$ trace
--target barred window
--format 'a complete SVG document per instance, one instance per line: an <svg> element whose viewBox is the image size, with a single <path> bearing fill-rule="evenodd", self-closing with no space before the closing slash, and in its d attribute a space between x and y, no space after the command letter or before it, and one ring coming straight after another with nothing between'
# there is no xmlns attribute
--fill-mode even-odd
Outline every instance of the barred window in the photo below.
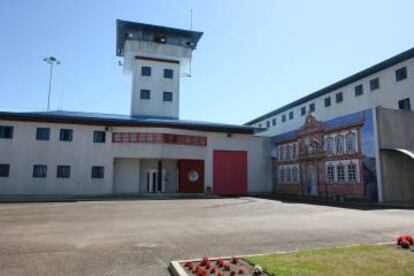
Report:
<svg viewBox="0 0 414 276"><path fill-rule="evenodd" d="M70 171L71 167L69 166L63 166L59 165L57 168L57 178L70 178Z"/></svg>
<svg viewBox="0 0 414 276"><path fill-rule="evenodd" d="M33 177L38 178L45 178L47 175L47 166L45 165L34 165L33 170Z"/></svg>
<svg viewBox="0 0 414 276"><path fill-rule="evenodd" d="M290 160L291 156L291 146L289 145L285 147L286 154L285 155L286 160Z"/></svg>
<svg viewBox="0 0 414 276"><path fill-rule="evenodd" d="M103 179L104 177L104 167L102 166L93 166L92 169L91 174L91 178L96 179Z"/></svg>
<svg viewBox="0 0 414 276"><path fill-rule="evenodd" d="M349 153L354 153L356 151L355 148L356 141L356 137L355 133L350 133L346 135L346 152Z"/></svg>
<svg viewBox="0 0 414 276"><path fill-rule="evenodd" d="M281 167L280 170L280 182L283 183L285 182L285 171L283 167Z"/></svg>
<svg viewBox="0 0 414 276"><path fill-rule="evenodd" d="M338 182L345 182L346 178L345 180L345 166L343 164L339 164L337 167L337 178Z"/></svg>
<svg viewBox="0 0 414 276"><path fill-rule="evenodd" d="M292 146L292 159L296 159L297 150L297 146L298 145L294 144Z"/></svg>
<svg viewBox="0 0 414 276"><path fill-rule="evenodd" d="M348 165L348 181L351 182L356 182L357 180L357 171L356 164L352 162L349 164Z"/></svg>
<svg viewBox="0 0 414 276"><path fill-rule="evenodd" d="M296 166L292 168L292 182L294 183L298 183L299 181L299 173L298 166L297 168Z"/></svg>
<svg viewBox="0 0 414 276"><path fill-rule="evenodd" d="M284 147L282 146L279 147L279 151L280 159L279 157L280 160L284 160Z"/></svg>
<svg viewBox="0 0 414 276"><path fill-rule="evenodd" d="M291 171L290 167L287 167L286 170L286 182L289 183L291 182Z"/></svg>
<svg viewBox="0 0 414 276"><path fill-rule="evenodd" d="M333 152L333 138L331 137L326 137L325 140L325 152L328 154L332 154Z"/></svg>
<svg viewBox="0 0 414 276"><path fill-rule="evenodd" d="M339 154L343 153L344 149L344 139L343 135L340 135L340 134L335 137L336 147L336 153Z"/></svg>
<svg viewBox="0 0 414 276"><path fill-rule="evenodd" d="M335 167L332 165L328 165L327 168L327 179L329 183L331 183L335 182Z"/></svg>

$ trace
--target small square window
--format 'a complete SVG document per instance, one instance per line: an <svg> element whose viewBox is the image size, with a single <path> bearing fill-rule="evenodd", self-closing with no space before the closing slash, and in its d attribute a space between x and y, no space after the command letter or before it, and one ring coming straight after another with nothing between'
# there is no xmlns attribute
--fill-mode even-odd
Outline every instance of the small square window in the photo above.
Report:
<svg viewBox="0 0 414 276"><path fill-rule="evenodd" d="M327 107L331 106L331 99L332 98L328 97L324 99L324 103L325 107Z"/></svg>
<svg viewBox="0 0 414 276"><path fill-rule="evenodd" d="M151 67L147 66L142 66L141 69L141 76L151 76Z"/></svg>
<svg viewBox="0 0 414 276"><path fill-rule="evenodd" d="M306 115L306 107L302 107L301 110L301 114L302 116Z"/></svg>
<svg viewBox="0 0 414 276"><path fill-rule="evenodd" d="M292 120L294 117L294 112L292 111L290 112L289 113L289 120Z"/></svg>
<svg viewBox="0 0 414 276"><path fill-rule="evenodd" d="M266 128L269 128L270 126L270 121L266 121Z"/></svg>
<svg viewBox="0 0 414 276"><path fill-rule="evenodd" d="M283 114L282 117L282 122L286 122L286 114Z"/></svg>
<svg viewBox="0 0 414 276"><path fill-rule="evenodd" d="M150 90L146 89L141 89L140 92L140 99L150 99Z"/></svg>
<svg viewBox="0 0 414 276"><path fill-rule="evenodd" d="M309 112L315 112L315 103L311 103L309 106Z"/></svg>
<svg viewBox="0 0 414 276"><path fill-rule="evenodd" d="M173 70L171 69L164 69L164 78L172 79L173 77Z"/></svg>
<svg viewBox="0 0 414 276"><path fill-rule="evenodd" d="M102 166L93 166L92 168L92 172L91 177L95 179L100 179L104 178L104 167Z"/></svg>
<svg viewBox="0 0 414 276"><path fill-rule="evenodd" d="M45 178L47 175L47 166L45 165L34 165L33 170L33 177L36 178Z"/></svg>
<svg viewBox="0 0 414 276"><path fill-rule="evenodd" d="M106 132L104 131L94 131L93 136L93 142L96 143L105 143L106 141Z"/></svg>
<svg viewBox="0 0 414 276"><path fill-rule="evenodd" d="M370 90L372 91L378 89L379 89L380 85L379 78L375 78L375 79L370 80Z"/></svg>
<svg viewBox="0 0 414 276"><path fill-rule="evenodd" d="M410 99L408 98L401 100L398 102L399 108L401 110L411 111Z"/></svg>
<svg viewBox="0 0 414 276"><path fill-rule="evenodd" d="M7 139L12 139L13 137L14 128L11 126L0 126L0 138Z"/></svg>
<svg viewBox="0 0 414 276"><path fill-rule="evenodd" d="M163 92L163 101L166 102L172 102L173 100L173 93L171 92Z"/></svg>
<svg viewBox="0 0 414 276"><path fill-rule="evenodd" d="M36 135L36 140L43 140L48 141L50 137L50 129L48 128L37 128Z"/></svg>
<svg viewBox="0 0 414 276"><path fill-rule="evenodd" d="M343 102L343 94L344 93L340 92L335 95L336 97L336 103L340 103Z"/></svg>
<svg viewBox="0 0 414 276"><path fill-rule="evenodd" d="M272 121L272 125L275 126L276 124L276 118L273 118Z"/></svg>
<svg viewBox="0 0 414 276"><path fill-rule="evenodd" d="M364 91L363 90L363 85L361 84L359 85L358 85L354 87L355 95L355 96L359 96L363 95Z"/></svg>
<svg viewBox="0 0 414 276"><path fill-rule="evenodd" d="M0 164L0 177L9 177L10 167L10 165L8 164Z"/></svg>
<svg viewBox="0 0 414 276"><path fill-rule="evenodd" d="M69 166L58 166L57 169L57 178L70 178L70 171L71 167Z"/></svg>
<svg viewBox="0 0 414 276"><path fill-rule="evenodd" d="M400 81L406 79L407 77L407 68L405 67L403 67L395 71L396 79L396 81Z"/></svg>
<svg viewBox="0 0 414 276"><path fill-rule="evenodd" d="M61 129L60 132L60 141L72 141L73 139L73 130L71 129Z"/></svg>

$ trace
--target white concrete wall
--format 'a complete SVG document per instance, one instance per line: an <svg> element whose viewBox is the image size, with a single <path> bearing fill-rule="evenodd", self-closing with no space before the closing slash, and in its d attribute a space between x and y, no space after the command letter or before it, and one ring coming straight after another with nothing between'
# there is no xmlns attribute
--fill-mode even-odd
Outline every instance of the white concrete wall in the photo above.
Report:
<svg viewBox="0 0 414 276"><path fill-rule="evenodd" d="M301 116L301 109L304 105L309 110L309 103L315 103L316 108L314 115L317 120L325 121L331 119L375 107L379 106L394 109L398 109L398 101L406 98L410 98L411 108L414 109L414 58L412 58L355 82L303 104L297 106L284 112L262 120L253 125L256 126L266 127L266 122L269 121L271 126L268 130L260 133L260 135L269 136L274 136L289 131L297 129L304 124L306 116ZM407 69L407 79L396 82L395 74L395 70L405 66ZM370 91L369 81L377 77L380 79L380 89ZM357 97L355 96L354 87L359 84L363 84L364 90L364 94ZM335 95L339 92L343 92L343 101L337 105ZM331 106L325 108L324 99L329 96L331 97ZM294 119L289 121L289 112L294 111ZM282 115L286 114L286 122L282 122ZM276 118L276 126L272 125L272 118Z"/></svg>
<svg viewBox="0 0 414 276"><path fill-rule="evenodd" d="M157 61L139 60L135 60L133 63L133 68L131 100L131 115L167 116L177 118L179 117L179 97L180 65L176 64ZM141 89L146 89L150 90L151 95L150 99L140 99L140 93ZM151 67L151 76L141 76L141 66L147 66ZM168 92L172 92L173 96L172 102L167 102L163 101L163 91ZM173 79L164 78L164 69L169 69L173 70Z"/></svg>
<svg viewBox="0 0 414 276"><path fill-rule="evenodd" d="M0 178L0 195L12 194L17 195L45 194L64 195L113 194L113 175L114 161L123 158L148 159L166 159L170 160L187 159L205 160L205 185L213 187L213 150L242 150L248 152L248 192L270 192L272 188L270 177L270 146L268 138L237 134L229 138L226 133L205 132L163 128L136 128L114 127L107 131L106 143L102 144L93 143L93 131L105 129L101 126L93 126L28 122L0 121L0 125L7 125L14 126L14 134L13 139L0 139L0 163L10 164L10 178ZM161 144L116 144L111 142L111 132L146 132L206 136L208 140L207 147ZM48 176L44 178L32 178L34 164L44 164L48 166ZM58 165L71 165L71 177L67 179L56 179L56 169ZM50 127L51 133L49 141L36 141L36 127ZM61 128L74 129L73 142L59 142L59 132ZM91 166L105 166L105 179L91 179Z"/></svg>
<svg viewBox="0 0 414 276"><path fill-rule="evenodd" d="M115 194L125 194L136 193L140 192L140 159L118 158L114 160L114 169L113 171L114 175L114 179L113 190Z"/></svg>

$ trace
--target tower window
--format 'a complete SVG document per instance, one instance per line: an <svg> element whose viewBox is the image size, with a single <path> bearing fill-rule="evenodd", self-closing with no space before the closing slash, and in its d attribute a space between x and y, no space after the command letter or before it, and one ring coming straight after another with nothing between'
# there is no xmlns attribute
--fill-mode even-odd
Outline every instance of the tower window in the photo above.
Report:
<svg viewBox="0 0 414 276"><path fill-rule="evenodd" d="M332 98L328 97L324 99L324 103L325 107L327 107L331 106L331 99Z"/></svg>
<svg viewBox="0 0 414 276"><path fill-rule="evenodd" d="M289 120L292 120L294 117L294 112L292 111L290 112L289 113Z"/></svg>
<svg viewBox="0 0 414 276"><path fill-rule="evenodd" d="M173 70L171 69L164 69L164 78L172 79L173 77Z"/></svg>
<svg viewBox="0 0 414 276"><path fill-rule="evenodd" d="M273 118L272 121L272 125L275 126L276 124L276 118Z"/></svg>
<svg viewBox="0 0 414 276"><path fill-rule="evenodd" d="M315 103L311 103L309 106L309 111L311 112L315 112Z"/></svg>
<svg viewBox="0 0 414 276"><path fill-rule="evenodd" d="M408 98L401 100L398 102L399 108L400 110L404 110L409 111L411 110L410 101L410 99Z"/></svg>
<svg viewBox="0 0 414 276"><path fill-rule="evenodd" d="M354 90L355 92L355 96L359 96L363 95L363 85L361 84L356 86L355 86Z"/></svg>
<svg viewBox="0 0 414 276"><path fill-rule="evenodd" d="M343 100L343 94L344 93L340 92L336 94L336 103L341 103Z"/></svg>
<svg viewBox="0 0 414 276"><path fill-rule="evenodd" d="M380 85L379 80L379 78L375 78L375 79L370 80L370 87L371 91L378 89L379 89Z"/></svg>
<svg viewBox="0 0 414 276"><path fill-rule="evenodd" d="M140 92L140 99L150 99L150 90L146 89L141 89Z"/></svg>
<svg viewBox="0 0 414 276"><path fill-rule="evenodd" d="M48 128L37 128L36 136L36 140L43 140L48 141L50 136L50 129Z"/></svg>
<svg viewBox="0 0 414 276"><path fill-rule="evenodd" d="M301 110L301 114L302 116L306 115L306 107L302 107Z"/></svg>
<svg viewBox="0 0 414 276"><path fill-rule="evenodd" d="M405 67L403 67L395 71L396 79L396 81L400 81L407 78L407 68Z"/></svg>
<svg viewBox="0 0 414 276"><path fill-rule="evenodd" d="M151 76L151 67L147 66L142 66L141 69L141 75L144 76Z"/></svg>
<svg viewBox="0 0 414 276"><path fill-rule="evenodd" d="M282 122L286 122L286 114L283 114L282 117Z"/></svg>
<svg viewBox="0 0 414 276"><path fill-rule="evenodd" d="M172 102L173 100L173 93L171 92L163 92L163 101L168 102Z"/></svg>
<svg viewBox="0 0 414 276"><path fill-rule="evenodd" d="M270 121L266 121L266 128L269 128L270 126Z"/></svg>

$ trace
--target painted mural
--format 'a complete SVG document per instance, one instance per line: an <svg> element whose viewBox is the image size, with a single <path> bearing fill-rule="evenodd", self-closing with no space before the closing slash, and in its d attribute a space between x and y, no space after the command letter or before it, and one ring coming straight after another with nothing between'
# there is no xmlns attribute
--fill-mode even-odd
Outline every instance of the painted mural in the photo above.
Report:
<svg viewBox="0 0 414 276"><path fill-rule="evenodd" d="M375 136L372 110L367 110L322 122L318 121L312 114L307 115L304 125L298 129L272 137L272 150L273 176L276 192L280 194L324 198L338 200L356 200L373 202L377 201L377 182L376 171Z"/></svg>

